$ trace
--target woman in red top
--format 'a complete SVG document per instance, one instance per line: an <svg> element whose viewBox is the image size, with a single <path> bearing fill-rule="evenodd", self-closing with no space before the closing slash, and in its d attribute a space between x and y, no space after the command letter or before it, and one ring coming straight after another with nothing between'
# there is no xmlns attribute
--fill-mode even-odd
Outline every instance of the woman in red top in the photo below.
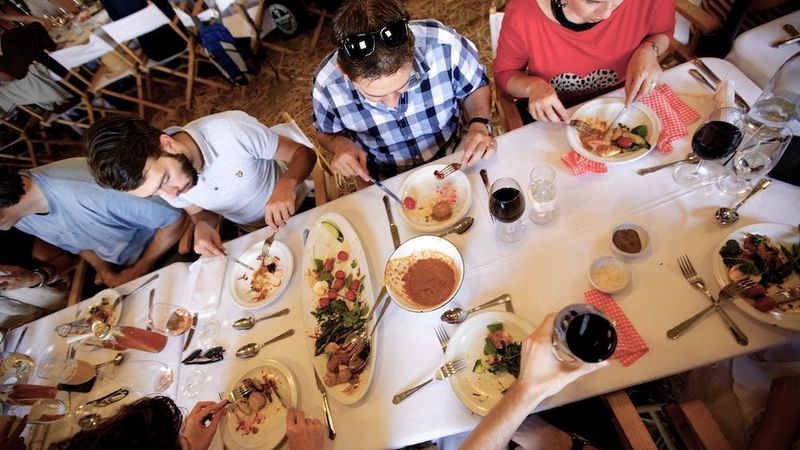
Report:
<svg viewBox="0 0 800 450"><path fill-rule="evenodd" d="M499 40L494 67L496 84L511 96L522 99L527 98L527 109L533 119L544 121L565 121L569 119L564 105L571 106L616 88L625 81L625 103L629 104L652 90L661 72L657 57L667 49L675 27L675 2L661 0L511 0L507 5Z"/></svg>

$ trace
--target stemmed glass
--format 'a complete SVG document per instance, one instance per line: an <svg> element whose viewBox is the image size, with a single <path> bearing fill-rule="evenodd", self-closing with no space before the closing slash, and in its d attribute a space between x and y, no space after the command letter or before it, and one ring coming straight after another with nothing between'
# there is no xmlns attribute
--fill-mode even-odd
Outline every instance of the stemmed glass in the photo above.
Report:
<svg viewBox="0 0 800 450"><path fill-rule="evenodd" d="M531 203L530 219L535 223L542 224L549 222L555 216L556 198L557 194L554 182L556 177L555 171L552 167L546 166L537 166L532 169L530 175L530 181L528 193Z"/></svg>
<svg viewBox="0 0 800 450"><path fill-rule="evenodd" d="M752 181L763 176L779 161L792 138L793 134L788 127L777 132L773 129L763 132L763 125L748 136L737 150L732 159L733 174L721 180L717 184L718 189L725 194L734 196L744 194L752 188Z"/></svg>
<svg viewBox="0 0 800 450"><path fill-rule="evenodd" d="M742 140L746 116L744 111L734 108L718 108L711 112L704 123L697 129L692 138L692 150L702 161L698 164L679 164L673 173L676 183L682 186L691 186L713 182L717 180L723 176L721 166L709 163L729 156L738 147Z"/></svg>
<svg viewBox="0 0 800 450"><path fill-rule="evenodd" d="M554 325L554 334L552 340L557 357L563 361L581 360L588 363L595 363L603 361L611 357L617 345L617 333L614 325L602 311L587 304L573 304L562 309L556 317Z"/></svg>
<svg viewBox="0 0 800 450"><path fill-rule="evenodd" d="M170 304L162 303L155 303L149 308L147 322L149 327L153 330L171 336L177 336L181 335L190 329L192 325L192 315L187 309Z"/></svg>
<svg viewBox="0 0 800 450"><path fill-rule="evenodd" d="M125 371L118 377L120 385L128 388L142 395L147 395L164 392L172 383L174 379L174 373L166 364L156 361L134 361L126 363Z"/></svg>
<svg viewBox="0 0 800 450"><path fill-rule="evenodd" d="M206 379L206 375L204 371L198 368L194 368L188 374L181 385L181 392L184 397L189 398L193 398L199 395L203 388ZM198 340L202 349L204 353L213 346L217 338L222 325L216 320L211 318L204 321L198 330Z"/></svg>
<svg viewBox="0 0 800 450"><path fill-rule="evenodd" d="M513 178L500 178L491 185L490 212L498 221L498 227L496 232L499 239L508 243L513 243L519 241L525 235L525 226L518 221L522 216L525 210L525 198L521 191L519 184Z"/></svg>

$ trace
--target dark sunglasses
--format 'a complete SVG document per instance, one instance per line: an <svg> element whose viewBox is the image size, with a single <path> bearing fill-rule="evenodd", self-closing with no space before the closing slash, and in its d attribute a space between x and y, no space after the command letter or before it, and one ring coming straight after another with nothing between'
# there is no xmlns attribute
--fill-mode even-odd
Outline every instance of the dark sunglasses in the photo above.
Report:
<svg viewBox="0 0 800 450"><path fill-rule="evenodd" d="M389 47L397 47L403 44L407 41L409 32L407 25L407 20L403 19L389 24L374 32L353 34L345 38L341 43L341 47L349 57L358 60L366 58L374 52L376 47L376 38Z"/></svg>
<svg viewBox="0 0 800 450"><path fill-rule="evenodd" d="M210 364L221 360L224 358L223 354L226 350L220 346L211 348L204 353L199 348L186 357L182 362L184 364Z"/></svg>

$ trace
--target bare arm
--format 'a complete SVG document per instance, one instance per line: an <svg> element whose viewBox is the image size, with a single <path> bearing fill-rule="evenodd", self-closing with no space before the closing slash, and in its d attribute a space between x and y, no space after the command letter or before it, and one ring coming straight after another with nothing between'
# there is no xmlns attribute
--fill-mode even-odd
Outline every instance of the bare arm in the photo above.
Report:
<svg viewBox="0 0 800 450"><path fill-rule="evenodd" d="M625 97L626 105L630 105L635 100L639 99L653 90L657 80L662 72L658 58L658 56L666 51L670 42L670 37L665 34L657 34L645 38L632 54L626 69L625 86Z"/></svg>
<svg viewBox="0 0 800 450"><path fill-rule="evenodd" d="M461 165L471 166L481 159L488 159L492 157L496 150L495 140L489 134L485 126L480 123L473 123L469 128L464 143L464 154L461 161ZM470 94L464 101L464 105L469 118L481 117L486 118L491 118L491 89L489 85L485 85Z"/></svg>
<svg viewBox="0 0 800 450"><path fill-rule="evenodd" d="M275 230L284 225L288 219L295 211L295 188L307 178L313 169L316 159L316 154L310 149L284 136L279 136L278 148L274 158L288 163L286 172L281 176L265 206L265 222Z"/></svg>
<svg viewBox="0 0 800 450"><path fill-rule="evenodd" d="M209 256L223 256L225 253L217 227L221 219L219 215L210 211L205 210L193 205L184 209L189 215L195 227L194 232L194 251L200 255Z"/></svg>
<svg viewBox="0 0 800 450"><path fill-rule="evenodd" d="M182 213L178 219L171 224L158 230L154 235L153 239L135 264L121 271L115 280L116 286L139 277L149 272L155 264L180 238L186 229L189 223L189 219L186 213Z"/></svg>
<svg viewBox="0 0 800 450"><path fill-rule="evenodd" d="M116 275L116 271L112 265L102 259L92 250L83 250L78 254L94 268L97 274L95 281L96 284L100 284L100 282L110 287L114 287L112 281Z"/></svg>
<svg viewBox="0 0 800 450"><path fill-rule="evenodd" d="M367 153L354 142L346 136L341 134L331 134L318 132L317 136L322 146L334 154L332 165L333 170L343 176L349 177L358 176L368 183L371 179L367 169Z"/></svg>

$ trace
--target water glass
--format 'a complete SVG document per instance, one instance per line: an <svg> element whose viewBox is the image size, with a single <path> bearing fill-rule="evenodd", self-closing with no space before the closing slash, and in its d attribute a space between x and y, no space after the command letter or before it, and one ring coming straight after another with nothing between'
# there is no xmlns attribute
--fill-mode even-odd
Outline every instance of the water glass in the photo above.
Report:
<svg viewBox="0 0 800 450"><path fill-rule="evenodd" d="M177 336L181 335L190 329L192 325L192 314L186 309L175 305L163 303L153 303L148 312L147 324L153 330L171 336Z"/></svg>
<svg viewBox="0 0 800 450"><path fill-rule="evenodd" d="M198 340L203 350L207 350L213 347L221 329L221 325L220 322L212 318L205 319L198 329Z"/></svg>
<svg viewBox="0 0 800 450"><path fill-rule="evenodd" d="M59 383L67 383L75 374L78 368L78 361L76 360L54 357L51 356L42 361L37 370L37 375L41 378L47 379Z"/></svg>
<svg viewBox="0 0 800 450"><path fill-rule="evenodd" d="M206 378L205 374L202 370L195 368L184 378L184 381L181 386L181 393L186 398L193 398L198 396L202 390Z"/></svg>
<svg viewBox="0 0 800 450"><path fill-rule="evenodd" d="M780 159L788 146L793 136L792 132L788 127L778 130L767 130L762 127L746 137L732 158L732 174L717 183L718 189L725 194L735 196L742 195L750 191L753 185L752 181L764 177Z"/></svg>
<svg viewBox="0 0 800 450"><path fill-rule="evenodd" d="M588 304L574 304L566 307L560 311L555 320L554 327L554 334L552 340L556 356L563 361L572 361L579 360L589 363L596 363L606 360L612 356L617 344L617 334L613 322L600 310Z"/></svg>
<svg viewBox="0 0 800 450"><path fill-rule="evenodd" d="M530 173L530 182L528 190L528 196L531 203L530 218L533 223L542 224L549 222L555 215L556 198L557 194L554 182L556 177L555 170L549 166L537 166L532 169Z"/></svg>
<svg viewBox="0 0 800 450"><path fill-rule="evenodd" d="M514 243L522 239L525 233L525 227L520 221L525 209L525 198L518 183L513 178L501 178L494 182L491 187L490 206L490 213L498 220L498 227L496 232L499 239L508 243Z"/></svg>

